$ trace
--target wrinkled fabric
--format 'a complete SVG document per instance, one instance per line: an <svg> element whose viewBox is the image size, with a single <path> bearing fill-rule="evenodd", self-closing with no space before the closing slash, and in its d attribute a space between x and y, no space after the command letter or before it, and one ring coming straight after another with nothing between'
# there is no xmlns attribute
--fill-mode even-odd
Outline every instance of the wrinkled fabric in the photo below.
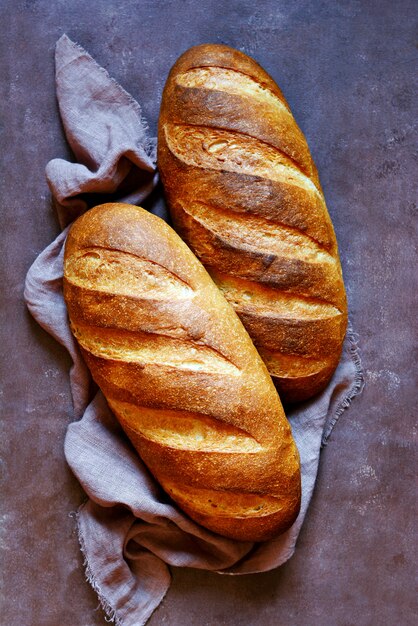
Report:
<svg viewBox="0 0 418 626"><path fill-rule="evenodd" d="M301 459L302 483L302 508L296 521L286 533L268 542L257 544L226 539L201 527L180 511L159 486L143 464L110 410L102 393L96 389L70 330L62 290L63 268L63 248L69 224L88 208L103 201L142 202L156 186L155 140L149 139L139 104L125 91L81 48L64 35L56 45L56 79L58 103L67 139L76 160L71 162L56 158L47 165L46 173L63 231L37 258L28 272L25 289L25 297L29 310L38 323L69 351L73 362L70 378L75 418L81 418L69 425L65 440L66 459L88 496L87 502L80 507L77 516L80 545L85 557L86 575L95 590L109 619L122 626L139 626L145 623L161 601L170 585L169 566L191 567L229 574L264 572L279 566L291 557L314 489L322 443L328 437L335 422L362 387L362 372L355 339L351 331L347 335L340 364L325 391L314 399L291 410L288 416Z"/></svg>
<svg viewBox="0 0 418 626"><path fill-rule="evenodd" d="M156 185L157 179L155 160L156 140L148 137L146 124L142 117L141 109L138 103L92 59L86 51L63 35L56 44L56 91L60 114L67 140L76 160L71 162L58 158L51 160L46 166L46 177L55 202L61 226L67 225L88 208L100 203L112 193L112 200L136 204L142 202Z"/></svg>

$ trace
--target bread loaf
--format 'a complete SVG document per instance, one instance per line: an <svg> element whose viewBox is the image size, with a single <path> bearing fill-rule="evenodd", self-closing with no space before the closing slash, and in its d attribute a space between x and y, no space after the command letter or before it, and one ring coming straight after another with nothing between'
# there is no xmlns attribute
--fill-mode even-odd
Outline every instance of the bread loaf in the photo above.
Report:
<svg viewBox="0 0 418 626"><path fill-rule="evenodd" d="M147 466L166 491L190 517L209 529L228 537L251 541L265 540L289 527L297 516L300 504L300 474L298 454L278 396L264 365L239 319L189 248L165 222L140 208L121 204L107 204L92 209L74 223L67 238L64 265L64 293L72 329L94 378L125 431Z"/></svg>
<svg viewBox="0 0 418 626"><path fill-rule="evenodd" d="M317 172L306 142L280 90L268 74L253 60L241 52L222 45L202 45L191 49L181 56L170 72L164 91L159 122L158 165L175 227L202 262L240 317L264 360L279 390L282 400L292 402L306 399L324 388L338 363L347 323L346 299L334 230L326 207Z"/></svg>

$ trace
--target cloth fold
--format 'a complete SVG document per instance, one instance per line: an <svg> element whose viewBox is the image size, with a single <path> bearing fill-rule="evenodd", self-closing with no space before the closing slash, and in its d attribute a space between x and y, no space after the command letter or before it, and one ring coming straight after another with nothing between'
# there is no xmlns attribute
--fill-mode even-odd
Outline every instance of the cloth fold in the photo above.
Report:
<svg viewBox="0 0 418 626"><path fill-rule="evenodd" d="M139 626L145 623L163 598L170 584L169 566L190 567L215 571L225 574L242 574L269 571L291 558L314 489L321 448L336 421L362 387L362 372L355 337L350 329L347 335L340 364L326 390L316 398L293 409L288 416L301 459L302 477L302 507L296 522L286 533L268 542L255 544L234 541L211 533L191 520L176 507L155 481L127 439L100 391L94 390L91 377L69 328L66 309L62 292L63 252L68 226L37 258L28 272L25 288L27 306L38 323L68 350L73 361L70 378L76 421L69 425L65 441L65 457L89 498L77 513L78 534L86 566L86 577L96 591L107 617L122 626ZM101 201L143 202L156 187L155 140L149 138L139 104L124 90L81 48L64 35L56 45L56 85L60 112L68 142L76 159L75 163L56 158L47 165L46 173L61 225L65 226L91 206Z"/></svg>
<svg viewBox="0 0 418 626"><path fill-rule="evenodd" d="M56 66L56 90L60 114L67 141L77 162L71 163L62 159L53 159L46 165L46 176L57 210L61 226L65 226L88 208L101 202L100 196L113 194L111 199L136 204L142 202L156 185L157 179L155 161L156 141L148 136L146 123L142 116L141 107L103 68L99 66L85 50L64 35L57 41L55 58Z"/></svg>

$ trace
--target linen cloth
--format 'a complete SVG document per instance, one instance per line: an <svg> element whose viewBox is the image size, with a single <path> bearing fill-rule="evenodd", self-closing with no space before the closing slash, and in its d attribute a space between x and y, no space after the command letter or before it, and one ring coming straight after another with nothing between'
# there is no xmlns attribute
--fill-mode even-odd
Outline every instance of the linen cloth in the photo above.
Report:
<svg viewBox="0 0 418 626"><path fill-rule="evenodd" d="M316 398L289 411L288 416L301 459L302 481L302 506L297 520L286 533L270 541L258 544L246 543L223 538L199 526L180 511L158 485L143 464L111 412L102 394L94 385L69 328L62 288L64 243L71 221L90 207L104 200L142 203L156 186L155 140L149 139L139 104L125 91L80 47L64 35L56 45L56 85L58 102L66 136L77 162L55 159L47 165L46 174L63 231L37 258L28 272L25 289L25 298L30 311L39 324L68 350L73 361L70 379L76 421L69 425L65 441L66 458L89 498L80 508L77 517L79 541L85 557L86 575L98 595L107 618L122 626L141 626L145 623L164 596L170 584L169 566L190 567L215 571L226 574L243 574L267 571L279 566L291 557L314 489L321 448L337 419L362 387L362 371L355 338L350 329L347 335L340 364L326 390Z"/></svg>

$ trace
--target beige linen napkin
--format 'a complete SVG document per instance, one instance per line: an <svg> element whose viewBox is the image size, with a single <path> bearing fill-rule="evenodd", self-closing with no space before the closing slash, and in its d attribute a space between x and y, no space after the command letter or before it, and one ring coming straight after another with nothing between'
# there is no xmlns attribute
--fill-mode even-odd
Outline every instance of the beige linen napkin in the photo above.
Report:
<svg viewBox="0 0 418 626"><path fill-rule="evenodd" d="M92 396L91 378L70 331L62 291L63 251L68 225L57 238L34 262L27 275L25 297L29 310L41 326L67 348L73 360L70 376L75 418L82 418L69 425L65 441L65 453L68 463L89 497L77 514L78 534L85 561L87 578L94 588L109 619L122 626L140 626L145 623L164 596L170 584L169 566L190 567L230 574L240 574L267 571L279 566L291 557L314 489L322 443L327 439L335 422L362 387L362 370L354 336L350 329L346 339L340 364L326 390L316 398L292 409L288 415L300 454L302 467L302 509L292 528L280 537L264 543L248 544L223 538L200 527L179 510L153 479L127 439L99 390ZM140 204L156 186L155 140L149 139L138 103L125 91L81 48L64 35L56 45L56 82L58 102L66 136L76 159L74 164L57 158L47 165L47 178L56 204L61 225L65 226L89 207L104 200L116 200Z"/></svg>

